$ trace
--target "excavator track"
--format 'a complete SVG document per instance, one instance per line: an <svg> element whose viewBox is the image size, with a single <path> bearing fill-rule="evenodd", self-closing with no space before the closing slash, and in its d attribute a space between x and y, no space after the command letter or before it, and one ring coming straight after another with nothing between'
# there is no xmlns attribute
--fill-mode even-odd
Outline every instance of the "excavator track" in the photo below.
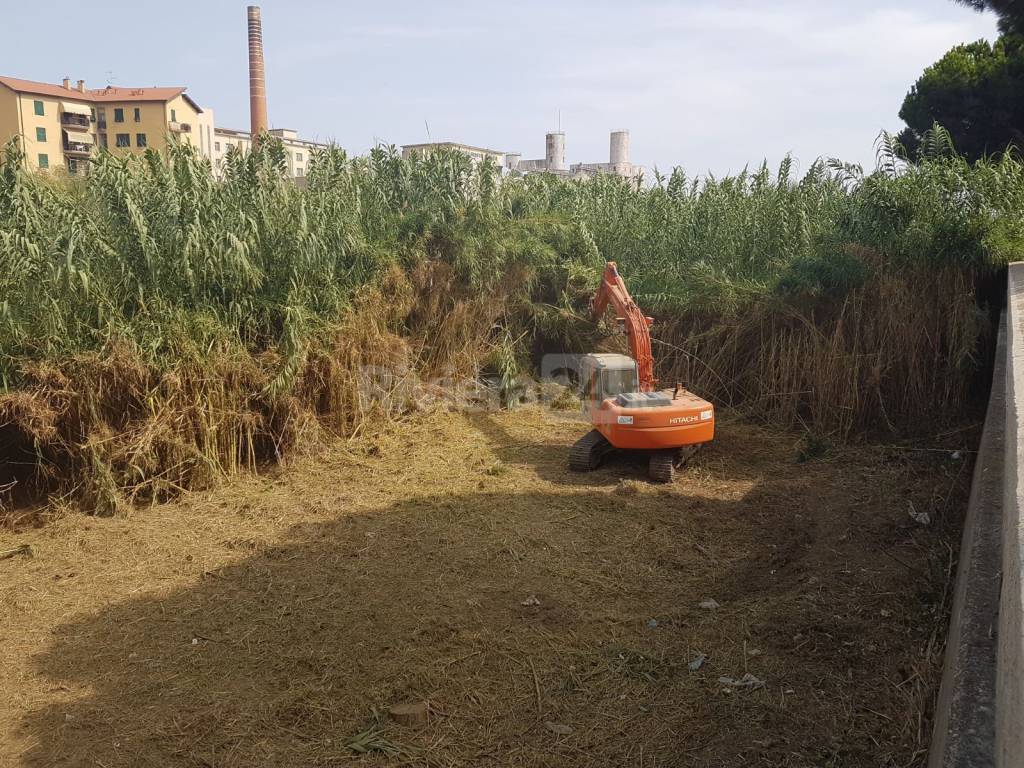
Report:
<svg viewBox="0 0 1024 768"><path fill-rule="evenodd" d="M569 466L571 470L581 472L594 470L600 465L604 457L613 448L607 440L598 430L594 429L587 433L574 444L570 454Z"/></svg>
<svg viewBox="0 0 1024 768"><path fill-rule="evenodd" d="M663 483L672 483L675 478L675 470L683 465L697 450L699 446L696 445L669 451L660 451L651 455L649 466L649 478L653 481Z"/></svg>

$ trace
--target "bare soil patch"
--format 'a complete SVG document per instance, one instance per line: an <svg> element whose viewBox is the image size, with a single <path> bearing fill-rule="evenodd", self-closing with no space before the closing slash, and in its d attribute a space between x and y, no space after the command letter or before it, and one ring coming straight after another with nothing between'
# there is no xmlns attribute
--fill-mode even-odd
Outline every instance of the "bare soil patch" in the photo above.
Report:
<svg viewBox="0 0 1024 768"><path fill-rule="evenodd" d="M801 463L798 439L732 420L721 423L719 439L690 462L672 487L649 485L641 465L619 460L590 475L573 475L565 467L568 448L585 427L536 409L499 414L422 416L387 433L340 444L268 476L241 478L220 489L108 519L69 515L36 530L0 533L0 551L32 547L0 562L0 764L32 766L306 766L399 764L441 766L922 766L945 626L947 581L970 465L943 452L870 447L837 449ZM427 702L427 724L403 727L387 716L389 706ZM747 675L764 682L749 688L721 683ZM931 516L927 527L911 519L910 510Z"/></svg>

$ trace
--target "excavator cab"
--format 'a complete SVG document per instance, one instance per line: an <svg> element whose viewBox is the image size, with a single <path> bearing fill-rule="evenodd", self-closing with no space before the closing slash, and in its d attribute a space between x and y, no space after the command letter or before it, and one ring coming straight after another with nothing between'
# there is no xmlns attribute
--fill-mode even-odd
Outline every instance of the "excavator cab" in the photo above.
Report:
<svg viewBox="0 0 1024 768"><path fill-rule="evenodd" d="M600 408L601 403L606 399L615 397L620 394L639 392L639 385L636 362L627 355L604 353L585 354L580 360L580 381L583 389L581 399L584 413L590 413Z"/></svg>

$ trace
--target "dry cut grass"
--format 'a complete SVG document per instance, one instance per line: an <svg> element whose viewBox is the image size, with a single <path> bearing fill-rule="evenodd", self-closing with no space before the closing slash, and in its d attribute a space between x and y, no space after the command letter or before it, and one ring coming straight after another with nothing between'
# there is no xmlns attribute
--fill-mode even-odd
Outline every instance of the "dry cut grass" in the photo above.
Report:
<svg viewBox="0 0 1024 768"><path fill-rule="evenodd" d="M565 471L566 450L584 427L564 417L527 408L506 414L423 414L385 433L339 443L276 474L242 477L219 489L101 519L71 514L39 529L0 533L0 552L30 546L0 562L0 764L30 766L327 766L336 764L454 766L922 766L941 647L951 540L965 495L969 467L941 452L867 447L826 450L740 422L722 422L719 439L695 458L672 488L646 484L641 466L620 460L589 476ZM419 729L397 726L383 713L396 702L429 701L430 721ZM747 689L724 684L748 674L765 684ZM910 519L911 506L934 519L927 528Z"/></svg>

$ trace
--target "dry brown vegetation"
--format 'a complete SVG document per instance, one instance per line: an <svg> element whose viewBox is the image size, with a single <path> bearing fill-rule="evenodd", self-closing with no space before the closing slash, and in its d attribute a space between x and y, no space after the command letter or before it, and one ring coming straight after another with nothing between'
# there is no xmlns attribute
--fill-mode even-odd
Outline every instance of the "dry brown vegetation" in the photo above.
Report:
<svg viewBox="0 0 1024 768"><path fill-rule="evenodd" d="M353 434L360 425L384 421L406 412L410 404L398 396L413 382L443 374L454 379L473 376L492 343L489 330L504 309L510 290L500 284L485 296L474 296L457 285L453 271L443 263L422 264L406 274L395 266L356 294L351 305L305 357L288 392L277 391L274 380L282 365L279 356L269 351L257 356L227 345L211 349L202 360L181 359L163 374L147 365L137 347L125 341L112 340L101 352L75 355L61 363L30 364L24 370L22 390L0 396L0 453L13 459L0 470L0 513L4 512L4 473L26 490L6 517L9 525L21 525L35 513L31 491L60 489L93 513L104 515L141 500L166 498L187 489L207 487L241 470L254 470L260 462L281 461L295 449L310 450L331 434ZM368 389L362 378L378 368L388 376L382 387ZM514 269L505 282L522 279Z"/></svg>
<svg viewBox="0 0 1024 768"><path fill-rule="evenodd" d="M34 766L327 766L336 764L454 766L922 766L943 635L947 578L970 467L945 452L892 447L827 449L726 417L718 435L669 488L645 483L643 467L620 460L591 475L566 472L565 451L585 425L545 411L523 409L499 414L422 413L385 432L336 443L280 472L244 476L214 490L102 518L68 514L41 528L1 534L0 600L0 764ZM431 720L422 728L400 728L384 715L390 704L429 701ZM718 681L749 673L766 682L763 688L734 691ZM909 509L931 514L929 527L913 522Z"/></svg>
<svg viewBox="0 0 1024 768"><path fill-rule="evenodd" d="M658 332L656 343L667 381L682 381L720 404L741 406L774 424L813 426L846 437L857 435L897 435L909 425L937 420L947 426L962 418L972 387L971 374L990 353L991 331L975 291L976 274L947 269L886 275L836 301L793 306L769 300L756 303L740 319L709 313L679 316ZM877 259L877 253L861 252L860 258Z"/></svg>

